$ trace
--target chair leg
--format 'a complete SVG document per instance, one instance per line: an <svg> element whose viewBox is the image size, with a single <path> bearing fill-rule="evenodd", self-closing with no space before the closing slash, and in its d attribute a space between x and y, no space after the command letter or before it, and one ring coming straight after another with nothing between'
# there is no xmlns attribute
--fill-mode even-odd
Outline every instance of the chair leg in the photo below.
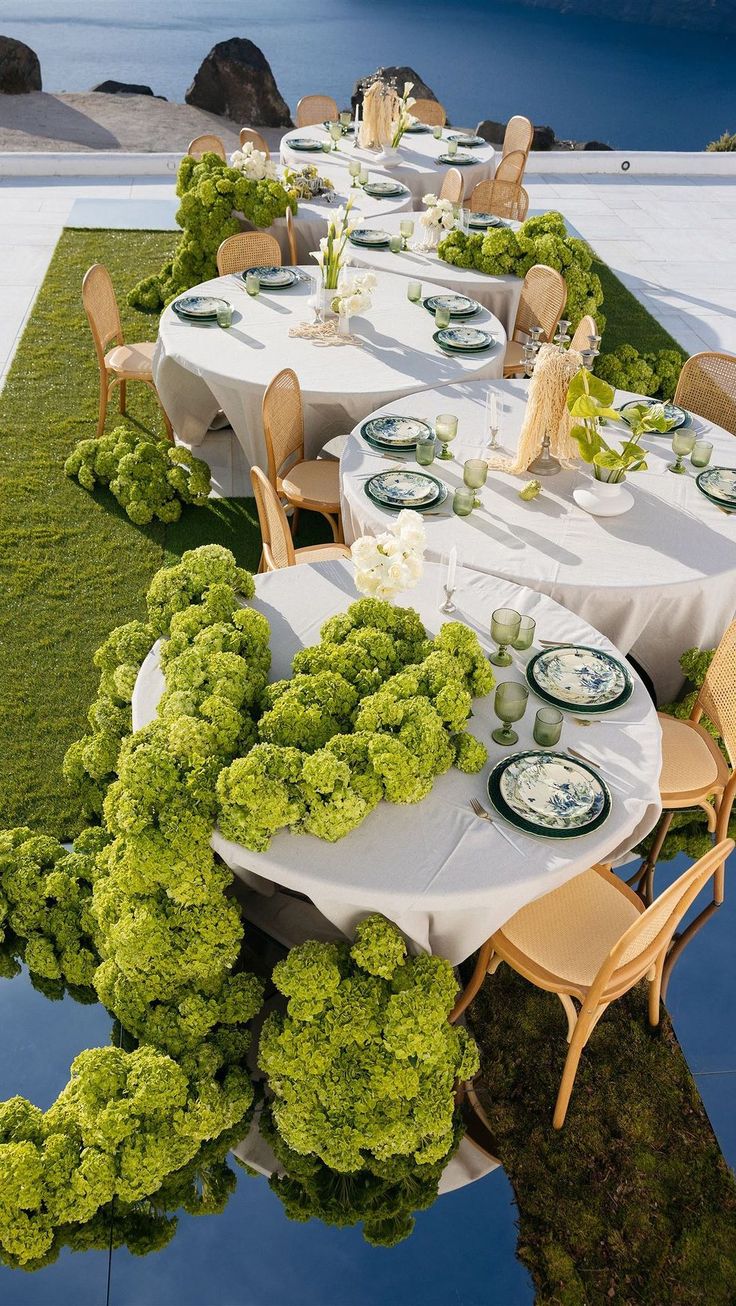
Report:
<svg viewBox="0 0 736 1306"><path fill-rule="evenodd" d="M563 1127L581 1055L590 1032L590 1023L588 1018L578 1017L570 1042L553 1115L553 1128L558 1129Z"/></svg>
<svg viewBox="0 0 736 1306"><path fill-rule="evenodd" d="M657 960L654 970L654 975L649 984L648 997L648 1014L649 1024L654 1027L658 1025L660 1020L660 1003L662 992L662 984L666 953L666 948Z"/></svg>
<svg viewBox="0 0 736 1306"><path fill-rule="evenodd" d="M474 971L469 982L456 1003L449 1017L450 1024L454 1023L470 1004L480 989L490 965L493 953L492 939L488 939L482 946L479 951Z"/></svg>
<svg viewBox="0 0 736 1306"><path fill-rule="evenodd" d="M121 380L119 388L119 410L122 415L126 415L127 384L125 380Z"/></svg>
<svg viewBox="0 0 736 1306"><path fill-rule="evenodd" d="M293 508L291 515L291 523L290 521L292 539L296 537L298 531L300 516L300 510L297 508Z"/></svg>
<svg viewBox="0 0 736 1306"><path fill-rule="evenodd" d="M732 777L720 798L717 809L717 819L714 839L716 844L728 837L728 829L733 805L734 789L734 781ZM713 903L717 906L723 904L725 893L725 861L719 865L714 875L714 882Z"/></svg>
<svg viewBox="0 0 736 1306"><path fill-rule="evenodd" d="M578 1018L578 1013L569 994L559 993L557 995L564 1008L567 1017L568 1025L567 1042L570 1044Z"/></svg>
<svg viewBox="0 0 736 1306"><path fill-rule="evenodd" d="M635 885L636 891L640 895L647 906L653 901L654 883L654 874L657 862L674 815L674 811L664 811L655 832L654 840L651 850L635 874L627 883Z"/></svg>
<svg viewBox="0 0 736 1306"><path fill-rule="evenodd" d="M107 373L104 371L100 371L100 394L98 420L96 435L99 439L103 434L105 425L110 385Z"/></svg>
<svg viewBox="0 0 736 1306"><path fill-rule="evenodd" d="M343 543L343 535L339 513L336 517L327 512L322 512L322 514L329 524L332 532L334 543Z"/></svg>

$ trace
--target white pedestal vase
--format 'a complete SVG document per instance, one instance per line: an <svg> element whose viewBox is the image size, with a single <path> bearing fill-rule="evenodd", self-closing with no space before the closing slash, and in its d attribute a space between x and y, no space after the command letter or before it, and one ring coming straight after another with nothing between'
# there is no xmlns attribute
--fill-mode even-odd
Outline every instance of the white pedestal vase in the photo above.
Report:
<svg viewBox="0 0 736 1306"><path fill-rule="evenodd" d="M390 168L398 166L401 161L401 156L400 149L387 144L383 146L382 150L377 157L377 163L384 168Z"/></svg>
<svg viewBox="0 0 736 1306"><path fill-rule="evenodd" d="M634 503L634 498L621 481L611 482L592 477L583 484L573 490L573 497L577 505L592 515L605 517L620 515L630 510Z"/></svg>

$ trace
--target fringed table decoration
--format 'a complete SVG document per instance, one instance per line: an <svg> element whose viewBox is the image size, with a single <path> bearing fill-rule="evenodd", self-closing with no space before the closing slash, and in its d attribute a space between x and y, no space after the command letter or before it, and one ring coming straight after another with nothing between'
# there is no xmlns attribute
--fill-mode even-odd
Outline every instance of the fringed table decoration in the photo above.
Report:
<svg viewBox="0 0 736 1306"><path fill-rule="evenodd" d="M573 423L567 408L567 394L570 381L583 365L581 353L572 350L562 351L552 344L544 344L539 349L529 387L527 406L515 458L511 460L492 453L487 459L489 467L516 474L531 470L544 474L551 474L559 469L559 464L569 466L579 458L579 449L569 434Z"/></svg>
<svg viewBox="0 0 736 1306"><path fill-rule="evenodd" d="M350 333L340 333L338 325L338 319L317 323L302 322L289 329L289 336L311 340L318 345L323 346L362 345L361 339Z"/></svg>

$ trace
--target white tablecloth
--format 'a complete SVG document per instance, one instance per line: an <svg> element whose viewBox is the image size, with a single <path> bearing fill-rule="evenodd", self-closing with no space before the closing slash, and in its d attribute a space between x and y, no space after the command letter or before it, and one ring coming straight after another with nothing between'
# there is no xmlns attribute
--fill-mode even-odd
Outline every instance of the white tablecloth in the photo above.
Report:
<svg viewBox="0 0 736 1306"><path fill-rule="evenodd" d="M670 436L644 438L650 470L630 475L626 482L636 502L630 511L618 517L593 517L575 505L571 491L589 475L582 466L542 480L542 495L527 504L517 494L532 473L517 477L492 470L480 495L482 507L463 520L448 514L427 519L427 556L437 560L455 543L471 568L521 582L550 595L605 633L623 652L632 654L652 679L661 703L675 696L682 684L678 656L690 646L714 647L736 611L736 515L727 516L699 493L691 465L686 476L674 476L665 469L673 457ZM471 385L422 394L389 406L390 410L432 420L438 412L451 411L459 416L458 436L451 447L455 460L431 466L451 488L462 483L462 460L478 453L485 442L483 426L486 385ZM343 526L348 544L359 535L384 530L389 519L363 492L365 474L380 465L356 430L346 446L341 469ZM519 380L494 384L504 405L500 443L508 453L516 449L529 383ZM696 429L714 442L713 464L736 465L736 443L731 435L696 418ZM617 404L633 396L618 393Z"/></svg>
<svg viewBox="0 0 736 1306"><path fill-rule="evenodd" d="M180 320L169 306L162 314L153 365L154 379L177 436L192 448L201 443L217 410L223 409L250 463L266 468L261 409L264 390L274 375L284 367L293 367L300 381L304 404L306 457L314 457L332 436L346 432L376 407L432 385L501 375L506 339L502 324L485 309L476 322L497 336L496 346L481 355L447 356L433 343L434 320L422 306L408 302L406 278L380 273L369 312L351 320L351 328L361 345L325 346L308 339L289 337L289 328L314 317L309 302L315 291L314 268L304 268L313 278L285 291L262 291L256 299L248 297L241 277L221 277L194 288L192 293L212 293L229 299L235 311L233 326L224 331L215 324L193 324ZM428 284L427 293L442 288Z"/></svg>
<svg viewBox="0 0 736 1306"><path fill-rule="evenodd" d="M437 193L451 164L437 163L438 155L447 151L447 140L436 141L430 131L423 133L413 133L403 136L400 149L401 161L389 168L378 163L378 153L353 146L351 136L344 139L337 151L329 154L329 161L333 166L342 168L347 176L347 166L350 159L358 159L368 167L371 179L391 177L408 187L417 206L426 193ZM491 144L460 152L472 155L473 163L459 167L465 179L465 194L468 198L478 182L492 178L495 170L495 153ZM281 140L281 162L290 166L299 166L310 161L320 166L319 160L328 156L317 152L302 152L290 148L289 142L292 136L313 138L322 141L330 138L324 128L317 126L288 131Z"/></svg>
<svg viewBox="0 0 736 1306"><path fill-rule="evenodd" d="M418 805L400 806L382 802L357 829L333 845L311 836L279 832L266 853L254 853L214 832L212 846L233 870L244 877L255 875L306 894L329 920L349 934L368 911L379 910L396 923L418 949L428 949L458 964L522 905L555 888L598 861L624 853L651 829L659 813L660 730L653 705L639 680L617 723L613 714L585 729L566 721L560 747L571 745L601 764L612 793L612 810L607 822L595 833L573 840L547 841L477 819L468 804L471 796L487 803L486 782L489 766L473 777L453 769L437 779L431 794ZM289 676L294 652L317 641L323 621L356 599L350 562L291 568L257 577L255 607L271 621L272 679ZM487 634L492 609L508 605L535 617L540 638L579 641L610 649L612 645L584 622L545 596L486 574L465 570L460 577L455 618L475 628L485 649L493 647ZM136 730L152 718L163 686L156 646L141 668L133 699L133 725ZM443 569L428 564L419 586L402 597L404 605L416 608L431 634L446 620L437 608ZM489 738L496 723L492 693L473 703L472 732L488 746L491 765L507 752ZM536 700L530 695L526 717L516 725L520 749L531 747ZM497 679L522 679L525 654L516 654L513 668L500 669Z"/></svg>
<svg viewBox="0 0 736 1306"><path fill-rule="evenodd" d="M441 260L435 252L421 252L411 249L394 254L387 248L372 249L350 243L351 262L357 266L391 271L411 279L429 278L445 288L471 297L494 313L503 324L508 337L512 334L523 280L513 276L490 276L476 270L457 267ZM362 225L374 229L383 229L391 234L398 233L402 217L412 217L415 223L415 231L411 243L422 241L425 231L420 221L422 209L408 214L388 214L367 219Z"/></svg>

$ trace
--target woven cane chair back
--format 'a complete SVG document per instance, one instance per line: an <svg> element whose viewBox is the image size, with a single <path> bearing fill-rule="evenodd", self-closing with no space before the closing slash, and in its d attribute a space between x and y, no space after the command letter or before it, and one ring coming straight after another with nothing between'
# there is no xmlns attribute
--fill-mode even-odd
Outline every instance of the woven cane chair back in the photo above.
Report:
<svg viewBox="0 0 736 1306"><path fill-rule="evenodd" d="M242 272L254 267L265 266L281 266L282 261L281 250L277 240L266 232L241 232L226 238L219 247L217 253L217 269L220 276Z"/></svg>
<svg viewBox="0 0 736 1306"><path fill-rule="evenodd" d="M675 402L736 436L736 355L714 351L695 354L683 364L675 394Z"/></svg>

